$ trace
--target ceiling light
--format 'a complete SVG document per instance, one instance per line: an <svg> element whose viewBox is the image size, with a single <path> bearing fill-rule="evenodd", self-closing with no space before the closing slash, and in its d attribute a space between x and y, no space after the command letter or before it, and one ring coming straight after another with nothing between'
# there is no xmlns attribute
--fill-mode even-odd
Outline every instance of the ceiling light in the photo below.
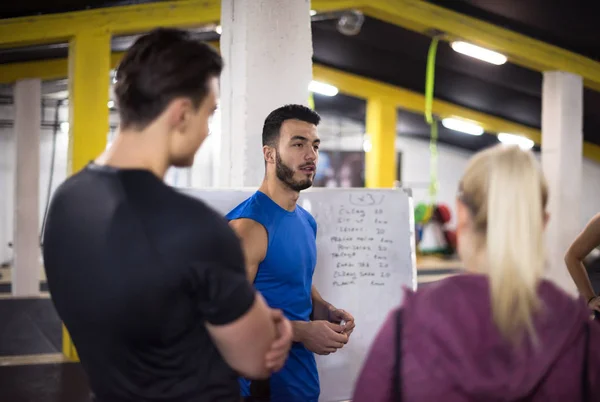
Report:
<svg viewBox="0 0 600 402"><path fill-rule="evenodd" d="M499 133L498 136L499 141L505 144L516 145L525 150L528 150L534 147L535 143L531 140L525 137L518 135L506 133Z"/></svg>
<svg viewBox="0 0 600 402"><path fill-rule="evenodd" d="M356 35L360 33L365 19L364 15L361 11L355 10L350 10L344 12L339 19L337 25L337 30L341 33L348 36L352 36Z"/></svg>
<svg viewBox="0 0 600 402"><path fill-rule="evenodd" d="M372 150L372 144L369 137L367 135L366 137L363 141L363 148L364 152L368 153L369 152Z"/></svg>
<svg viewBox="0 0 600 402"><path fill-rule="evenodd" d="M220 35L222 34L222 27L221 25L217 25L215 28L215 32Z"/></svg>
<svg viewBox="0 0 600 402"><path fill-rule="evenodd" d="M468 134L478 136L482 135L484 133L484 129L480 126L474 123L469 122L461 119L453 118L446 118L442 120L442 124L445 128L453 130L462 132Z"/></svg>
<svg viewBox="0 0 600 402"><path fill-rule="evenodd" d="M111 109L114 107L114 101L110 100L109 100L107 104L108 108Z"/></svg>
<svg viewBox="0 0 600 402"><path fill-rule="evenodd" d="M317 12L316 10L310 10L310 16L314 16L318 13Z"/></svg>
<svg viewBox="0 0 600 402"><path fill-rule="evenodd" d="M452 42L451 46L454 51L492 64L499 65L506 63L507 57L499 53L465 42L459 41L455 42Z"/></svg>
<svg viewBox="0 0 600 402"><path fill-rule="evenodd" d="M334 86L320 82L316 81L311 81L308 88L310 92L317 93L326 96L335 96L338 92L338 88Z"/></svg>

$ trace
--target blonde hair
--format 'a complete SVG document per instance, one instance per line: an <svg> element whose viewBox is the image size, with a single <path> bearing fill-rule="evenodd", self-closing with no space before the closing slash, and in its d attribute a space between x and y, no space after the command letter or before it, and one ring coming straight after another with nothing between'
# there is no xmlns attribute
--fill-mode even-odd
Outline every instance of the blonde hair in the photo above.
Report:
<svg viewBox="0 0 600 402"><path fill-rule="evenodd" d="M517 341L525 331L535 340L535 330L533 324L533 314L540 308L537 293L537 286L543 274L544 260L545 256L543 232L548 195L547 184L532 153L513 146L498 145L481 152L471 159L460 185L459 198L469 210L472 216L475 236L486 245L487 267L491 292L491 305L493 318L502 335L509 340Z"/></svg>

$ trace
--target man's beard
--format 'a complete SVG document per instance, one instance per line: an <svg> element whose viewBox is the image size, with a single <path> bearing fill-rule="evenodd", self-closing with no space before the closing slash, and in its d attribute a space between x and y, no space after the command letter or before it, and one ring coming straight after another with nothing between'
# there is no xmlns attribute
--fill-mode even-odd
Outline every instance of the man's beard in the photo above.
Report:
<svg viewBox="0 0 600 402"><path fill-rule="evenodd" d="M288 187L294 191L299 192L308 188L312 186L313 180L310 176L304 180L294 180L294 170L284 164L280 157L279 152L276 155L276 174L279 180L286 184Z"/></svg>

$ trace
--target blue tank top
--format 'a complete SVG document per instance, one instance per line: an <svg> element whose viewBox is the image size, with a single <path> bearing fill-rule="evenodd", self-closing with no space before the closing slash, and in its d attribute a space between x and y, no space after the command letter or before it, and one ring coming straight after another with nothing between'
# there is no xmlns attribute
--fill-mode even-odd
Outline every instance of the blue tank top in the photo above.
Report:
<svg viewBox="0 0 600 402"><path fill-rule="evenodd" d="M270 307L280 309L290 321L309 321L312 310L312 300L311 296L312 280L317 258L316 249L316 222L310 213L298 205L292 213L282 208L262 192L258 191L227 214L227 219L232 220L243 218L252 219L265 227L268 237L268 246L265 258L258 268L254 283L255 288L261 293ZM314 354L299 343L293 343L288 359L283 369L272 375L270 383L272 402L317 402L320 392L320 386ZM250 381L241 377L240 384L243 396L249 396Z"/></svg>

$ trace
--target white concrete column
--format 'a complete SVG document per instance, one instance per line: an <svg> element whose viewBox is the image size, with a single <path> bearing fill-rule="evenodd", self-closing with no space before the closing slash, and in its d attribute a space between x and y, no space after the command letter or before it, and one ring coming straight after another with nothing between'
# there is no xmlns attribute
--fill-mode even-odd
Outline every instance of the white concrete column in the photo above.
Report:
<svg viewBox="0 0 600 402"><path fill-rule="evenodd" d="M40 162L41 98L41 81L37 79L20 81L16 83L14 91L14 102L15 108L14 131L16 144L15 171L14 214L14 261L12 279L12 295L17 296L39 296L39 286L41 267L40 262L39 231L39 184Z"/></svg>
<svg viewBox="0 0 600 402"><path fill-rule="evenodd" d="M0 128L0 265L5 264L12 265L13 257L13 250L9 245L13 240L14 191L15 187L14 183L15 153L15 139L13 127ZM14 107L11 105L0 106L0 120L14 121Z"/></svg>
<svg viewBox="0 0 600 402"><path fill-rule="evenodd" d="M213 187L218 180L216 176L215 164L216 154L220 151L217 140L221 134L221 109L217 108L209 124L210 134L205 140L195 156L194 164L191 169L191 187L196 188L206 188Z"/></svg>
<svg viewBox="0 0 600 402"><path fill-rule="evenodd" d="M543 79L542 122L542 165L549 187L549 204L548 209L550 220L546 233L548 257L548 277L570 293L576 295L576 287L569 275L564 262L564 254L581 230L581 191L583 136L583 84L582 77L564 72L545 72Z"/></svg>
<svg viewBox="0 0 600 402"><path fill-rule="evenodd" d="M308 86L312 78L312 38L310 22L310 0L283 1L279 0L222 0L222 36L220 42L221 53L226 61L221 83L222 133L218 141L216 166L219 176L218 187L258 186L264 177L264 164L261 134L264 120L273 109L291 103L308 105Z"/></svg>

